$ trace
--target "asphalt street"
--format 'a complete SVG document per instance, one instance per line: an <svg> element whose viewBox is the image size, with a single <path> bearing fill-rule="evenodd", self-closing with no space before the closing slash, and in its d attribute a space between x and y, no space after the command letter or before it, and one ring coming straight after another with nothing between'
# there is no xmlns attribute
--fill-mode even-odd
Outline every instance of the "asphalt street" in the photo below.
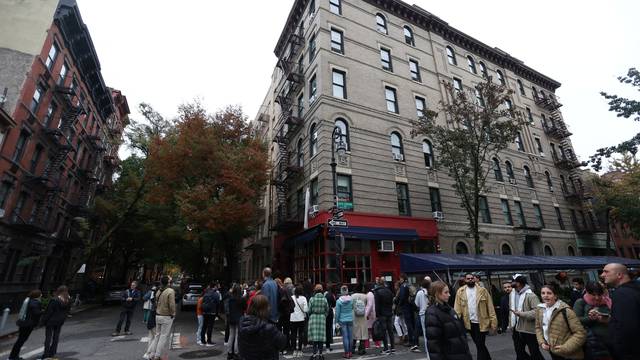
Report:
<svg viewBox="0 0 640 360"><path fill-rule="evenodd" d="M57 356L60 360L78 360L93 359L126 360L141 359L146 349L148 332L143 322L141 309L136 310L132 324L132 335L115 337L111 336L117 322L120 310L119 306L112 306L93 309L75 315L63 325ZM179 312L174 323L171 349L168 350L165 359L226 359L223 342L223 321L217 321L214 339L216 347L199 347L195 342L196 318L194 312ZM487 337L487 345L494 360L515 360L510 333ZM44 329L36 329L23 348L20 356L27 360L39 359L43 351ZM354 357L354 359L372 360L385 357L405 359L425 359L424 353L413 353L403 346L397 346L395 355L381 356L378 349L369 349L367 355ZM0 360L6 360L15 338L0 339ZM324 355L327 360L342 358L342 347L340 338L335 338L332 352ZM307 350L300 356L294 357L308 359L310 355ZM475 345L469 340L470 347L475 359ZM280 358L294 359L293 355Z"/></svg>

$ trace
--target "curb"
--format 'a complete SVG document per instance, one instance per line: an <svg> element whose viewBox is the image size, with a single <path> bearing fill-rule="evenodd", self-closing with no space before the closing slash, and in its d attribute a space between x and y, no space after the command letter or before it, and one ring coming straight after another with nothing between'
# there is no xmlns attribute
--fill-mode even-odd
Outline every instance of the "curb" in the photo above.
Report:
<svg viewBox="0 0 640 360"><path fill-rule="evenodd" d="M69 311L69 315L74 315L85 311L90 310L97 308L101 306L100 304L90 304L86 306L85 307L73 309ZM15 331L10 332L0 335L0 340L4 340L8 338L12 337L18 334L19 330L15 330ZM39 328L41 327L36 327Z"/></svg>

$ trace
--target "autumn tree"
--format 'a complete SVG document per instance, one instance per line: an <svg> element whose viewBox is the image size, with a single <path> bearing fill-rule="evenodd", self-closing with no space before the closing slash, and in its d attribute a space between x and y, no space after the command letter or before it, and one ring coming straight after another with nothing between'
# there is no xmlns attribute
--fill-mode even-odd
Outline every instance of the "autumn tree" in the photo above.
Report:
<svg viewBox="0 0 640 360"><path fill-rule="evenodd" d="M152 145L147 169L150 180L150 200L162 204L175 204L178 218L190 232L192 241L198 242L202 261L211 262L215 255L216 245L224 254L228 267L226 274L228 281L237 268L240 240L248 234L255 220L258 199L266 184L268 167L266 147L255 135L240 108L229 107L210 116L198 102L180 107L175 130ZM206 244L206 237L213 237L217 241Z"/></svg>
<svg viewBox="0 0 640 360"><path fill-rule="evenodd" d="M454 182L454 188L460 199L460 204L466 211L469 222L469 230L474 239L475 253L482 254L482 243L480 239L479 226L481 222L480 209L480 197L489 190L486 180L491 169L490 159L509 146L514 140L524 123L523 116L510 107L512 91L501 85L494 84L489 77L473 89L457 90L449 83L443 83L449 99L439 102L439 112L429 111L417 121L413 121L413 136L424 135L431 138L437 155L437 165L445 168ZM439 114L443 115L443 121L436 121Z"/></svg>

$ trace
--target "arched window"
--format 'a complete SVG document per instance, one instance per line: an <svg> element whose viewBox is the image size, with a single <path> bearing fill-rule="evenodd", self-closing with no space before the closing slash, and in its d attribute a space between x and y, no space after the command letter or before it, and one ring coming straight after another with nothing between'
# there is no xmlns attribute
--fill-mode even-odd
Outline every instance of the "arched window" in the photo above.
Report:
<svg viewBox="0 0 640 360"><path fill-rule="evenodd" d="M318 133L316 124L312 124L310 128L310 139L309 143L310 147L310 157L312 157L316 155L318 148L317 150L318 142Z"/></svg>
<svg viewBox="0 0 640 360"><path fill-rule="evenodd" d="M340 140L346 145L346 150L348 151L350 150L350 146L349 131L348 126L345 120L341 118L338 118L335 122L335 126L339 128L340 128L341 132Z"/></svg>
<svg viewBox="0 0 640 360"><path fill-rule="evenodd" d="M303 147L303 143L302 139L299 139L297 145L297 164L299 167L303 167L304 165L304 158Z"/></svg>
<svg viewBox="0 0 640 360"><path fill-rule="evenodd" d="M553 184L550 173L547 171L545 171L545 175L547 182L548 187L551 192L553 192Z"/></svg>
<svg viewBox="0 0 640 360"><path fill-rule="evenodd" d="M525 92L524 86L521 80L519 78L517 81L517 85L519 90L521 94L521 95L525 96L526 93Z"/></svg>
<svg viewBox="0 0 640 360"><path fill-rule="evenodd" d="M477 74L477 72L474 59L471 56L467 56L468 66L470 72L474 74Z"/></svg>
<svg viewBox="0 0 640 360"><path fill-rule="evenodd" d="M501 182L504 181L499 161L496 157L492 159L493 163L493 167L494 175L496 180Z"/></svg>
<svg viewBox="0 0 640 360"><path fill-rule="evenodd" d="M501 71L500 70L496 70L497 78L500 84L504 86L506 83L503 75Z"/></svg>
<svg viewBox="0 0 640 360"><path fill-rule="evenodd" d="M575 250L573 246L568 246L568 255L571 256L575 256L576 254Z"/></svg>
<svg viewBox="0 0 640 360"><path fill-rule="evenodd" d="M404 155L403 150L402 139L400 135L396 132L392 132L390 136L390 139L392 148L392 152L394 156L394 159L403 160L404 160Z"/></svg>
<svg viewBox="0 0 640 360"><path fill-rule="evenodd" d="M505 243L501 247L501 254L504 255L512 255L512 250L510 245Z"/></svg>
<svg viewBox="0 0 640 360"><path fill-rule="evenodd" d="M543 100L546 100L546 95L544 91L542 90L540 90L540 95Z"/></svg>
<svg viewBox="0 0 640 360"><path fill-rule="evenodd" d="M432 168L434 164L433 149L431 142L428 140L424 140L422 145L425 162L425 166L428 168Z"/></svg>
<svg viewBox="0 0 640 360"><path fill-rule="evenodd" d="M515 181L515 176L512 165L509 161L505 161L506 170L508 179L512 182Z"/></svg>
<svg viewBox="0 0 640 360"><path fill-rule="evenodd" d="M479 63L480 71L484 79L488 78L488 74L487 69L485 65L481 60Z"/></svg>
<svg viewBox="0 0 640 360"><path fill-rule="evenodd" d="M468 254L469 252L469 250L467 246L464 242L458 242L456 245L455 250L456 254Z"/></svg>
<svg viewBox="0 0 640 360"><path fill-rule="evenodd" d="M457 62L455 53L453 49L449 46L447 46L446 49L447 56L449 64L453 65L457 65Z"/></svg>
<svg viewBox="0 0 640 360"><path fill-rule="evenodd" d="M534 187L533 179L531 173L531 172L528 166L524 166L523 169L524 175L527 185L528 186L532 188Z"/></svg>
<svg viewBox="0 0 640 360"><path fill-rule="evenodd" d="M409 26L404 26L404 30L405 42L410 45L413 46L415 46L415 42L413 34L413 32Z"/></svg>
<svg viewBox="0 0 640 360"><path fill-rule="evenodd" d="M544 255L547 256L553 256L553 251L549 245L545 245L544 248Z"/></svg>
<svg viewBox="0 0 640 360"><path fill-rule="evenodd" d="M380 33L388 34L387 27L386 18L381 13L376 14L377 31L382 32Z"/></svg>

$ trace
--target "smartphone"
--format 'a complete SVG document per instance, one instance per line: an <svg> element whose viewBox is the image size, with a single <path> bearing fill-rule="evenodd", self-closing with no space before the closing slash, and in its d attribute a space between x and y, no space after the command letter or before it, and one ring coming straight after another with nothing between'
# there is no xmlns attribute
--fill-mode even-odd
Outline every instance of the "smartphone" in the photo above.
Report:
<svg viewBox="0 0 640 360"><path fill-rule="evenodd" d="M603 317L610 317L610 314L606 313L599 313L597 314Z"/></svg>

